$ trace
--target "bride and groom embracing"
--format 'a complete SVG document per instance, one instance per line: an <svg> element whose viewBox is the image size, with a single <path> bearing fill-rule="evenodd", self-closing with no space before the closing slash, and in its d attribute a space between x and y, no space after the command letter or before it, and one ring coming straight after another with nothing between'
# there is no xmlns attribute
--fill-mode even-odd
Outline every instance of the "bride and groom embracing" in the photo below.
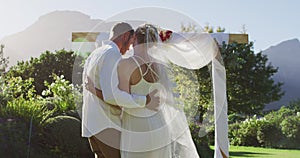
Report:
<svg viewBox="0 0 300 158"><path fill-rule="evenodd" d="M94 152L96 157L115 158L119 157L126 158L171 158L175 157L186 158L198 158L199 156L191 136L187 121L182 108L176 103L172 89L172 84L169 80L164 64L152 56L151 53L155 54L160 49L152 49L161 42L158 30L155 26L148 24L141 25L134 31L132 27L127 23L121 22L113 26L110 33L110 40L103 42L102 46L93 51L87 59L84 67L83 78L84 85L83 96L82 123L82 137L88 137L92 151ZM132 44L133 48L133 56L128 58L122 58Z"/></svg>

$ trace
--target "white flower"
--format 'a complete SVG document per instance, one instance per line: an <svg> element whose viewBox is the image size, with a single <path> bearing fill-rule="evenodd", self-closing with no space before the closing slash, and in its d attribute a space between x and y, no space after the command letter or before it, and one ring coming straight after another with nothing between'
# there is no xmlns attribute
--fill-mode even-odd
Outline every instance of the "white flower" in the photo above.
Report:
<svg viewBox="0 0 300 158"><path fill-rule="evenodd" d="M43 97L44 96L46 96L46 91L44 89L42 92Z"/></svg>
<svg viewBox="0 0 300 158"><path fill-rule="evenodd" d="M60 87L61 90L66 91L65 87L61 86Z"/></svg>
<svg viewBox="0 0 300 158"><path fill-rule="evenodd" d="M64 75L61 75L60 77L61 79L64 78Z"/></svg>

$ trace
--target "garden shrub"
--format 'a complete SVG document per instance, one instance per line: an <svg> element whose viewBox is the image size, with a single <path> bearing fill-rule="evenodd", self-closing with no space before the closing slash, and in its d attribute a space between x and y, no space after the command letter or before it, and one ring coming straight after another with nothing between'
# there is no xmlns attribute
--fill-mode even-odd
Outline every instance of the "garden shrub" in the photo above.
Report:
<svg viewBox="0 0 300 158"><path fill-rule="evenodd" d="M300 141L300 116L295 111L295 110L284 107L283 106L280 110L271 112L258 120L256 116L241 122L237 122L229 125L229 137L231 145L252 146L256 146L276 148L299 149L300 147L299 143Z"/></svg>
<svg viewBox="0 0 300 158"><path fill-rule="evenodd" d="M52 116L52 111L48 110L45 105L42 98L29 98L25 96L21 95L20 96L11 100L7 102L7 105L0 107L0 146L1 150L6 153L0 153L0 155L4 155L7 157L25 157L28 155L32 155L29 157L41 157L41 155L48 155L47 150L42 147L44 131L43 130L43 126L45 122L48 118Z"/></svg>
<svg viewBox="0 0 300 158"><path fill-rule="evenodd" d="M286 117L280 124L283 135L285 136L287 140L285 146L287 148L291 148L300 149L300 116L294 115L295 116Z"/></svg>
<svg viewBox="0 0 300 158"><path fill-rule="evenodd" d="M52 118L48 119L46 123L45 130L47 132L47 136L46 137L49 148L51 148L58 153L65 155L72 155L72 157L91 157L92 155L91 151L89 147L88 140L85 138L81 137L81 122L76 118L68 116L59 116Z"/></svg>
<svg viewBox="0 0 300 158"><path fill-rule="evenodd" d="M44 107L43 100L35 99L33 99L27 100L21 97L20 97L8 102L6 106L0 107L0 115L2 118L9 119L20 119L26 123L29 123L32 118L32 123L36 126L41 126L44 124L45 120L52 116L53 112L48 110L47 109L45 105Z"/></svg>
<svg viewBox="0 0 300 158"><path fill-rule="evenodd" d="M81 104L81 95L79 91L79 88L74 86L67 80L65 80L63 75L59 76L52 74L54 82L53 83L49 83L45 81L45 86L46 84L47 89L42 92L42 95L47 98L48 101L55 105L54 109L59 114L57 115L62 114L68 111L76 109L76 105Z"/></svg>
<svg viewBox="0 0 300 158"><path fill-rule="evenodd" d="M4 155L7 157L26 157L28 144L28 127L29 127L27 123L18 119L6 119L2 118L1 120L0 127L0 155Z"/></svg>
<svg viewBox="0 0 300 158"><path fill-rule="evenodd" d="M260 126L257 131L257 138L262 147L279 148L283 147L284 141L284 136L281 131L281 129L273 122L277 122L275 121L271 122L265 119L261 122Z"/></svg>
<svg viewBox="0 0 300 158"><path fill-rule="evenodd" d="M241 123L241 127L239 132L239 136L241 140L240 141L241 144L239 145L246 146L260 146L260 144L257 139L257 129L258 129L260 124L260 120L257 120L255 116L254 118L248 119L247 119Z"/></svg>

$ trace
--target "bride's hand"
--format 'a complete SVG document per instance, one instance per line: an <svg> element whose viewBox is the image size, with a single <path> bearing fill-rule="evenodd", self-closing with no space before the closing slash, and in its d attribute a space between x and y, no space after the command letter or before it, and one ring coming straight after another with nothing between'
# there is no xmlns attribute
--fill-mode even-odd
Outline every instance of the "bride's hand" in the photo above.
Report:
<svg viewBox="0 0 300 158"><path fill-rule="evenodd" d="M159 110L160 102L160 97L158 96L156 96L156 94L158 91L159 90L154 90L148 94L147 97L146 108L148 108L150 110L157 111Z"/></svg>

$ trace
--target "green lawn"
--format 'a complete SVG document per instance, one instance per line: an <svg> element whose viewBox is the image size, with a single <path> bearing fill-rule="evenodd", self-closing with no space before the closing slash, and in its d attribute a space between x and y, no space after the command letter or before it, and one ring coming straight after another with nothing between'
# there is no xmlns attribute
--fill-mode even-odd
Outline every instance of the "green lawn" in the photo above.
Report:
<svg viewBox="0 0 300 158"><path fill-rule="evenodd" d="M288 150L278 149L262 148L252 147L234 146L230 146L230 158L242 158L246 157L263 158L300 158L300 150Z"/></svg>

